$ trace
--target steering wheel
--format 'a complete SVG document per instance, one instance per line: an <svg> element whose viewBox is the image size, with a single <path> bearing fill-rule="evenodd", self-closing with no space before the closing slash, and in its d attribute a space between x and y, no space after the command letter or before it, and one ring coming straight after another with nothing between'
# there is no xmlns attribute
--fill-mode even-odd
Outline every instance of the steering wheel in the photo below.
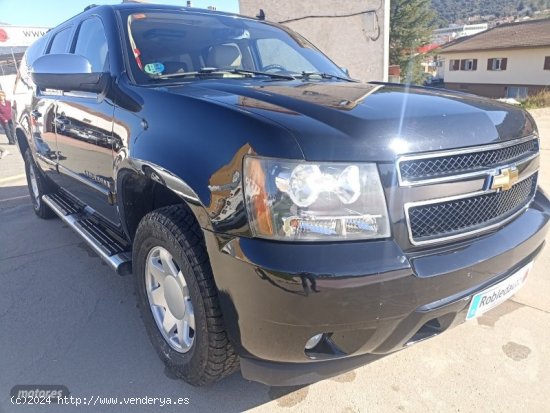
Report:
<svg viewBox="0 0 550 413"><path fill-rule="evenodd" d="M269 70L287 71L287 69L281 65L277 64L270 64L268 65L263 67L262 70L266 72L271 71Z"/></svg>

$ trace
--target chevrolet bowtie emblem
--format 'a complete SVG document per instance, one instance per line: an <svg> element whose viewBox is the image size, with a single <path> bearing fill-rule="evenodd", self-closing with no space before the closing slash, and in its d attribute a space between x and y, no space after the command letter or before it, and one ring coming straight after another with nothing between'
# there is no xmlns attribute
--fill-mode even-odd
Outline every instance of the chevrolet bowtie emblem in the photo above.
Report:
<svg viewBox="0 0 550 413"><path fill-rule="evenodd" d="M496 190L501 190L506 191L510 189L514 184L518 182L519 178L519 173L517 167L510 167L501 169L499 174L494 176L491 185L491 189Z"/></svg>

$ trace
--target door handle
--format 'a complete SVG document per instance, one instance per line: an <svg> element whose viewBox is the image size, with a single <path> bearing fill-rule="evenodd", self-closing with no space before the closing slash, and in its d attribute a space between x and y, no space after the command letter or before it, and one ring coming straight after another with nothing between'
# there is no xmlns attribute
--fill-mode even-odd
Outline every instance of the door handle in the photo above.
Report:
<svg viewBox="0 0 550 413"><path fill-rule="evenodd" d="M42 117L42 115L38 110L34 110L31 112L31 116L35 119L39 119L38 118Z"/></svg>

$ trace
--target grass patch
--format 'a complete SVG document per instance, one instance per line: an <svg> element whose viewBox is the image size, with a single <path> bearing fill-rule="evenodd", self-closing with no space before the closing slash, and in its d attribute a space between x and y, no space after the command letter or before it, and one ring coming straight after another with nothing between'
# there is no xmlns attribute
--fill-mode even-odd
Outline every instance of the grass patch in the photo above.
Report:
<svg viewBox="0 0 550 413"><path fill-rule="evenodd" d="M536 94L530 96L525 100L520 105L526 109L534 109L539 108L550 107L550 88L541 91Z"/></svg>

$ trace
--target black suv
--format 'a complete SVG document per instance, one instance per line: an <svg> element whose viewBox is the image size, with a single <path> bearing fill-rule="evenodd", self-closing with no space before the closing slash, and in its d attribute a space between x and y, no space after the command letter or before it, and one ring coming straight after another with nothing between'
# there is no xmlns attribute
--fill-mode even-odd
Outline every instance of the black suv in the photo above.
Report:
<svg viewBox="0 0 550 413"><path fill-rule="evenodd" d="M43 218L59 215L119 274L134 274L139 305L150 339L166 365L187 382L200 386L224 377L240 365L244 377L277 386L306 383L341 372L439 333L467 319L474 318L511 296L522 285L535 257L542 250L550 216L550 202L537 187L539 140L533 119L525 111L491 100L454 92L389 84L356 82L301 36L280 25L236 15L189 8L136 4L92 7L50 31L26 51L18 83L28 89L28 100L19 109L17 140L24 159L34 211Z"/></svg>

